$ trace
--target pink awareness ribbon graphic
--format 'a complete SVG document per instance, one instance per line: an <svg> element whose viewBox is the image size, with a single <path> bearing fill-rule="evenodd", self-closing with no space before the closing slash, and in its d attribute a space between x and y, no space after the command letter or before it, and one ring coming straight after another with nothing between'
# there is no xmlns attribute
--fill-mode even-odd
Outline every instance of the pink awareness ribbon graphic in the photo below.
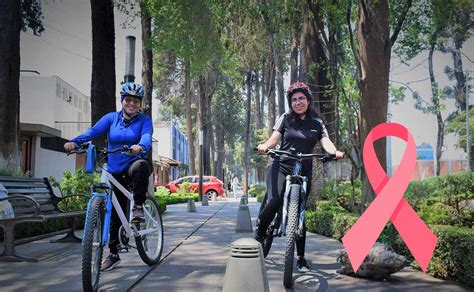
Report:
<svg viewBox="0 0 474 292"><path fill-rule="evenodd" d="M416 144L410 132L403 125L395 123L383 123L372 129L364 142L363 155L364 164L369 181L376 194L375 199L342 239L343 244L346 250L354 271L356 272L376 241L385 226L390 219L423 271L426 271L438 239L403 197L405 191L409 183L416 165ZM392 177L387 176L379 162L373 146L375 141L386 136L393 136L403 139L407 144L401 163Z"/></svg>

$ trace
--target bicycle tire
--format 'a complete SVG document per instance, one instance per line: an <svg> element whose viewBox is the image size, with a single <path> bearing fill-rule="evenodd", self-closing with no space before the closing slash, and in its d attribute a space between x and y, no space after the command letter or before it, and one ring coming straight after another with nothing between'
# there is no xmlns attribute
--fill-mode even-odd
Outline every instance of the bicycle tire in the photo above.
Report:
<svg viewBox="0 0 474 292"><path fill-rule="evenodd" d="M82 248L82 282L84 291L98 291L103 252L102 236L103 226L103 220L105 212L105 203L103 197L95 197L88 208L87 219L85 224Z"/></svg>
<svg viewBox="0 0 474 292"><path fill-rule="evenodd" d="M284 272L283 283L286 288L290 288L292 285L293 268L294 258L294 252L295 246L296 234L298 223L298 206L300 187L299 185L291 185L291 190L289 194L288 211L288 216L286 228L286 246L284 262Z"/></svg>
<svg viewBox="0 0 474 292"><path fill-rule="evenodd" d="M152 233L147 234L143 236L135 237L136 246L139 254L141 258L147 265L151 266L157 264L160 260L163 249L163 227L161 215L159 210L158 205L154 197L148 196L147 197L143 206L150 213L152 218L155 220L155 224L145 216L145 221L140 223L136 224L137 229L140 230L146 229L152 227L152 224L159 229ZM156 238L155 243L153 240L153 234Z"/></svg>

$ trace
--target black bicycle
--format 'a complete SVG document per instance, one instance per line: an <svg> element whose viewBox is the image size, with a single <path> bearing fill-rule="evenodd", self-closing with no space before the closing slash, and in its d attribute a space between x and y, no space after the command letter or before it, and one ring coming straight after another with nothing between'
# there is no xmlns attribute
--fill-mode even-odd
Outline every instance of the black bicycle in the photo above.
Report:
<svg viewBox="0 0 474 292"><path fill-rule="evenodd" d="M270 150L265 154L273 158L276 157L295 160L296 162L293 168L292 174L286 176L286 183L285 192L283 198L283 205L277 213L267 229L262 247L265 258L269 253L274 237L286 236L286 245L284 263L284 274L283 283L286 288L290 288L292 284L295 242L297 238L303 236L303 225L305 217L306 194L308 178L301 175L302 161L308 159L312 159L317 156L320 162L326 162L334 159L336 155L320 154L308 154L296 153L293 151ZM260 208L260 212L262 211L267 199L267 192Z"/></svg>

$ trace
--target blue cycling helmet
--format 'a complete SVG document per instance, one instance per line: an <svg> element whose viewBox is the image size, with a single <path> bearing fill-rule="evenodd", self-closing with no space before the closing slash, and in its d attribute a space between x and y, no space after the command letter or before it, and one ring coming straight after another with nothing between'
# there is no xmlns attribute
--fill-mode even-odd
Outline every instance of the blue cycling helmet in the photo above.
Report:
<svg viewBox="0 0 474 292"><path fill-rule="evenodd" d="M124 83L121 88L120 94L121 96L121 100L123 103L123 99L127 96L130 96L140 98L138 99L142 100L144 96L144 89L142 85L138 83L132 82L127 82L129 83Z"/></svg>

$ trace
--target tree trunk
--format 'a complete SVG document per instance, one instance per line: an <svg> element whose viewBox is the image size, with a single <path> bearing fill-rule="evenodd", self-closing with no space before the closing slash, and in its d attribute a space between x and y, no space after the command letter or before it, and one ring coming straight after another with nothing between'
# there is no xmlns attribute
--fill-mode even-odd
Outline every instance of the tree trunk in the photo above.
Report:
<svg viewBox="0 0 474 292"><path fill-rule="evenodd" d="M389 13L387 0L361 0L359 5L358 14L357 40L359 45L361 76L361 114L360 118L361 144L362 146L369 132L377 125L386 122L387 116L390 58L391 44L389 34L389 22L388 24ZM375 196L369 182L364 167L361 174L362 182L363 198L362 203L364 204L373 200ZM383 169L386 169L386 143L385 139L379 139L374 146L379 162Z"/></svg>
<svg viewBox="0 0 474 292"><path fill-rule="evenodd" d="M455 97L456 103L457 108L461 110L465 110L466 106L466 98L467 94L466 89L466 78L463 69L463 65L461 55L461 49L462 45L456 41L455 48L452 52L454 72L455 73L456 83L455 87L456 89Z"/></svg>
<svg viewBox="0 0 474 292"><path fill-rule="evenodd" d="M225 129L220 124L215 127L217 150L216 148L217 154L217 160L215 166L216 171L216 175L220 180L224 182L224 174L223 169L224 165L225 153L225 135L224 133Z"/></svg>
<svg viewBox="0 0 474 292"><path fill-rule="evenodd" d="M200 75L198 79L199 91L199 107L198 116L200 119L200 129L203 133L203 148L202 163L203 171L204 175L208 175L211 173L210 164L211 164L210 157L210 133L209 129L210 125L210 122L208 114L208 110L210 106L210 98L207 92L207 86L206 76Z"/></svg>
<svg viewBox="0 0 474 292"><path fill-rule="evenodd" d="M269 131L269 135L271 135L273 131L273 129L272 129L275 124L276 119L275 112L276 108L275 101L275 67L272 59L271 61L267 62L268 66L267 83L268 96L267 100L268 110L268 120L269 122L268 127Z"/></svg>
<svg viewBox="0 0 474 292"><path fill-rule="evenodd" d="M300 38L300 34L299 30L297 26L294 26L292 31L291 40L291 45L290 66L290 83L293 83L299 80L299 79L298 72L299 74L298 65L299 47L300 43L299 38Z"/></svg>
<svg viewBox="0 0 474 292"><path fill-rule="evenodd" d="M263 122L263 111L262 113L261 109L260 86L260 71L256 69L255 76L255 102L256 122L256 129L261 129L264 127Z"/></svg>
<svg viewBox="0 0 474 292"><path fill-rule="evenodd" d="M144 7L142 5L141 12L142 40L142 80L145 91L142 108L143 108L143 113L148 116L153 120L152 113L152 102L153 80L153 56L152 51L150 47L151 43L152 32L151 23L151 17Z"/></svg>
<svg viewBox="0 0 474 292"><path fill-rule="evenodd" d="M191 87L190 72L190 65L188 60L185 64L185 97L186 119L186 124L187 140L189 156L189 174L192 175L196 174L195 159L195 152L193 130L192 111L191 107L192 101Z"/></svg>
<svg viewBox="0 0 474 292"><path fill-rule="evenodd" d="M210 160L210 172L212 176L217 176L216 174L216 172L217 174L215 165L217 161L217 155L215 151L216 150L215 143L214 132L212 124L208 127L209 132ZM209 120L210 121L211 121L210 117Z"/></svg>
<svg viewBox="0 0 474 292"><path fill-rule="evenodd" d="M116 110L116 100L115 91L116 85L115 62L115 46L114 15L112 0L90 0L91 5L92 25L92 67L91 90L91 116L92 124L95 124L100 118L106 114ZM95 144L100 147L106 147L106 137L104 136L94 140Z"/></svg>
<svg viewBox="0 0 474 292"><path fill-rule="evenodd" d="M432 98L433 106L436 112L437 124L438 129L437 134L436 157L436 175L439 176L440 174L440 161L442 154L442 149L444 142L444 124L440 109L439 94L438 85L435 79L433 67L433 55L436 44L436 35L433 35L430 49L428 59L429 71L430 79L432 94Z"/></svg>
<svg viewBox="0 0 474 292"><path fill-rule="evenodd" d="M265 59L264 58L261 67L261 73L262 71L260 84L261 90L261 97L260 110L262 122L262 128L265 128L265 118L264 120L265 114L265 99L268 95L268 80L267 82L268 76L268 72Z"/></svg>
<svg viewBox="0 0 474 292"><path fill-rule="evenodd" d="M20 95L19 91L20 65L20 1L14 0L4 0L0 2L0 39L1 43L0 48L0 103L4 106L0 106L0 171L5 171L11 173L20 171L20 154L19 150L20 144Z"/></svg>
<svg viewBox="0 0 474 292"><path fill-rule="evenodd" d="M320 96L319 92L322 91L317 86L319 83L319 73L318 69L316 69L319 65L318 61L319 56L318 56L316 40L317 39L316 32L312 23L309 15L305 15L303 22L303 28L301 36L301 60L299 76L301 82L309 83L308 84L312 92L313 100L312 106L319 112L321 112L320 103Z"/></svg>
<svg viewBox="0 0 474 292"><path fill-rule="evenodd" d="M250 138L250 127L251 97L251 84L252 72L247 70L246 75L246 81L245 79L247 89L247 93L246 116L246 126L244 136L244 164L243 183L243 187L244 195L248 195L248 188L249 184L248 180L249 176L249 160Z"/></svg>
<svg viewBox="0 0 474 292"><path fill-rule="evenodd" d="M283 73L283 69L280 52L278 47L277 46L273 40L272 45L272 47L273 55L275 63L277 87L278 99L278 103L279 115L282 115L285 111L285 93L284 88Z"/></svg>

